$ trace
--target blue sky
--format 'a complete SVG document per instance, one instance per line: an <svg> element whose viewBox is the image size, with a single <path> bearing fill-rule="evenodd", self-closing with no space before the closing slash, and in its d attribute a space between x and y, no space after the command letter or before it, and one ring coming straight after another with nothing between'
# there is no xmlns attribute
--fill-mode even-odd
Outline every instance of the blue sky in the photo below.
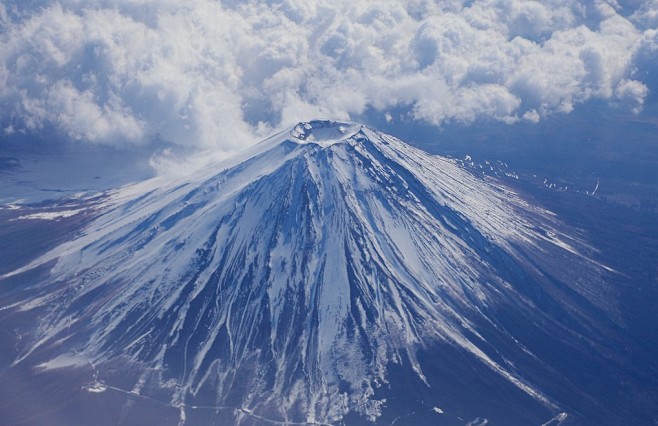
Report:
<svg viewBox="0 0 658 426"><path fill-rule="evenodd" d="M652 81L658 59L658 1L492 0L407 1L403 2L274 0L257 2L193 0L183 2L170 0L28 1L9 0L0 4L0 129L6 137L20 133L34 139L53 137L114 146L145 145L157 137L185 147L209 148L229 154L295 122L318 117L349 119L371 110L393 121L390 111L408 110L410 118L439 126L448 122L469 123L480 120L495 120L507 123L536 122L550 115L570 113L577 105L593 100L609 102L611 108L638 113L656 86Z"/></svg>

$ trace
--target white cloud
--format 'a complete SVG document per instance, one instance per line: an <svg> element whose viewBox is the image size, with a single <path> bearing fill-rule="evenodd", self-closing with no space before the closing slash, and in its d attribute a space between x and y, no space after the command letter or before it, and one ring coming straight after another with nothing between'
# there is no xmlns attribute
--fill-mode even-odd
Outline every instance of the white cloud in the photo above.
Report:
<svg viewBox="0 0 658 426"><path fill-rule="evenodd" d="M58 81L50 89L44 106L39 105L40 110L34 115L41 115L50 122L58 123L75 140L84 139L93 142L108 140L124 140L132 141L141 139L143 135L140 123L124 108L120 105L120 101L113 96L101 106L99 104L90 90L80 92L69 83L64 81Z"/></svg>
<svg viewBox="0 0 658 426"><path fill-rule="evenodd" d="M658 0L648 0L641 3L639 8L635 11L631 17L631 20L641 27L646 28L658 28Z"/></svg>
<svg viewBox="0 0 658 426"><path fill-rule="evenodd" d="M634 112L637 113L642 108L644 101L648 93L648 88L641 82L634 80L622 80L616 88L615 93L616 98L625 104Z"/></svg>
<svg viewBox="0 0 658 426"><path fill-rule="evenodd" d="M376 2L361 0L274 0L259 2L199 0L104 0L92 3L76 0L22 2L10 1L0 7L0 128L35 133L51 127L69 138L109 144L142 143L157 136L181 145L211 147L227 152L253 141L277 127L317 116L343 118L359 115L371 107L383 113L394 107L409 106L416 118L438 125L449 120L468 122L484 118L513 122L519 120L537 121L549 114L570 112L576 104L595 98L621 103L638 112L651 86L641 72L656 60L655 38L656 0L646 1L632 10L613 1L584 2L573 0L507 0Z"/></svg>

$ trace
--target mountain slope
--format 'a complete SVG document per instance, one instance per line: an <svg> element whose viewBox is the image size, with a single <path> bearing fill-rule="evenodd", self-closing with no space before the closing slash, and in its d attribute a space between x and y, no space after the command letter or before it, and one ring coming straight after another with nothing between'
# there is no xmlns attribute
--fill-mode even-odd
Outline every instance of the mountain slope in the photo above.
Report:
<svg viewBox="0 0 658 426"><path fill-rule="evenodd" d="M603 351L615 309L603 280L610 271L586 257L589 250L577 237L569 237L549 212L529 205L504 187L466 172L450 160L425 154L392 137L352 123L312 121L266 140L238 157L192 177L154 180L113 193L81 235L1 279L11 280L47 265L48 277L31 285L2 311L39 318L38 324L27 326L15 365L39 362L45 368L91 364L107 386L156 399L180 410L180 420L194 422L195 406L228 411L230 422L258 423L266 420L319 423L393 420L429 402L396 403L401 396L419 392L430 398L429 415L448 422L466 415L522 424L547 420L576 405L582 412L600 409L580 380L564 371L564 361L541 352L544 344L578 361L594 348Z"/></svg>

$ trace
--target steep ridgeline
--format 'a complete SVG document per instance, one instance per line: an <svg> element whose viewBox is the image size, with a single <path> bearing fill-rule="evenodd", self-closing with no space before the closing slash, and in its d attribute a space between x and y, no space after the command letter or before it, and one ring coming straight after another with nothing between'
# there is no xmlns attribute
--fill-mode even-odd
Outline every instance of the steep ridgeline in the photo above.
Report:
<svg viewBox="0 0 658 426"><path fill-rule="evenodd" d="M264 141L240 156L189 178L157 179L114 192L94 220L74 239L2 279L19 276L40 266L49 265L49 278L25 287L25 300L3 310L39 319L22 332L21 353L14 365L37 359L44 368L91 363L106 387L148 397L180 410L180 421L195 423L195 416L245 424L275 422L325 423L394 422L395 418L463 424L478 417L510 424L538 424L597 409L578 378L570 376L569 364L583 360L603 341L597 318L614 314L614 305L606 303L605 268L588 259L589 249L575 237L569 237L549 212L532 206L496 182L471 174L449 159L428 155L390 136L356 124L313 120Z"/></svg>

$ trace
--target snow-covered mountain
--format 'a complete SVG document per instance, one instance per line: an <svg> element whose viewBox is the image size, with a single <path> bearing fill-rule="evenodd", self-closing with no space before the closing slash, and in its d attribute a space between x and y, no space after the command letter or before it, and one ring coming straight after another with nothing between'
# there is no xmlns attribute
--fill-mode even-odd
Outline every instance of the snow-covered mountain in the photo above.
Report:
<svg viewBox="0 0 658 426"><path fill-rule="evenodd" d="M312 120L262 142L239 156L189 177L158 178L114 192L94 204L91 222L75 237L0 279L7 282L30 276L30 282L3 300L2 315L36 319L22 322L15 365L33 363L47 369L92 365L97 378L89 390L137 394L178 410L176 421L257 424L268 422L348 423L410 421L433 421L451 424L493 420L503 424L553 424L599 410L580 377L569 377L568 365L605 351L608 327L614 328L615 307L604 279L611 271L589 258L590 250L572 230L565 230L550 212L530 204L495 181L472 174L450 159L428 155L390 136L353 123Z"/></svg>

